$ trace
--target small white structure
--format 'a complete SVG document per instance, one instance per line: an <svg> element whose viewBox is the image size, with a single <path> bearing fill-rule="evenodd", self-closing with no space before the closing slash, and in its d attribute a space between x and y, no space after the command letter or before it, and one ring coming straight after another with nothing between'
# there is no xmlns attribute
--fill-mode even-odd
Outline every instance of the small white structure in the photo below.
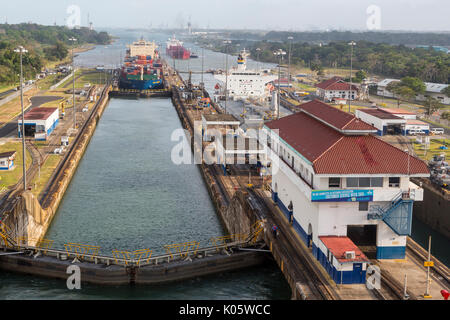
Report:
<svg viewBox="0 0 450 320"><path fill-rule="evenodd" d="M43 107L39 108L34 108L26 113L24 116L25 136L31 136L38 140L46 140L49 135L53 132L59 122L59 112L58 108L50 108ZM20 138L22 135L22 119L18 119L18 134Z"/></svg>
<svg viewBox="0 0 450 320"><path fill-rule="evenodd" d="M317 89L316 93L320 98L321 100L329 102L337 98L338 99L353 100L358 99L359 93L359 88L355 85L350 85L350 83L345 82L342 78L338 77L334 77L315 85Z"/></svg>
<svg viewBox="0 0 450 320"><path fill-rule="evenodd" d="M415 132L420 129L425 134L429 134L430 130L429 124L416 119L416 114L402 109L374 108L368 108L366 109L357 109L355 113L357 118L377 128L377 134L381 136L388 134L409 135L411 131Z"/></svg>
<svg viewBox="0 0 450 320"><path fill-rule="evenodd" d="M247 70L246 64L246 60L249 54L248 54L245 49L239 54L237 61L239 67L226 70L228 77L224 74L220 74L213 76L222 83L228 83L227 89L228 91L228 96L235 100L251 98L260 100L261 101L265 100L270 97L270 87L268 84L278 78L277 76L265 74L257 70Z"/></svg>
<svg viewBox="0 0 450 320"><path fill-rule="evenodd" d="M8 152L0 153L0 170L4 171L8 171L13 169L14 167L14 162L16 154L16 151L10 151Z"/></svg>
<svg viewBox="0 0 450 320"><path fill-rule="evenodd" d="M426 88L425 93L416 96L416 100L420 101L424 101L429 96L433 97L439 101L443 104L450 104L450 97L446 96L445 94L441 92L444 89L450 85L446 84L443 84L424 82ZM388 85L392 82L398 82L401 80L395 79L385 79L377 83L377 95L381 96L394 98L395 96L394 94L386 89Z"/></svg>

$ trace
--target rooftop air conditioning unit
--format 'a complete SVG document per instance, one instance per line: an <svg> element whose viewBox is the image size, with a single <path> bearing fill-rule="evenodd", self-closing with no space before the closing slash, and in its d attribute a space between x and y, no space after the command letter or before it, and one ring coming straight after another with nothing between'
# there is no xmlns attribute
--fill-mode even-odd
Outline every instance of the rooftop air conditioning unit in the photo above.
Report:
<svg viewBox="0 0 450 320"><path fill-rule="evenodd" d="M346 251L345 254L345 258L348 259L355 259L355 251Z"/></svg>

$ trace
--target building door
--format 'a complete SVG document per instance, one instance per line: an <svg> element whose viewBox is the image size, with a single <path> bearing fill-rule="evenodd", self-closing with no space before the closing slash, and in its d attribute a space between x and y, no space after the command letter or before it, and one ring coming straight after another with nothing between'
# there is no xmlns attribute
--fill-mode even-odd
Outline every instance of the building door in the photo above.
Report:
<svg viewBox="0 0 450 320"><path fill-rule="evenodd" d="M354 265L353 263L353 268L352 283L364 283L363 276L362 263L355 263Z"/></svg>

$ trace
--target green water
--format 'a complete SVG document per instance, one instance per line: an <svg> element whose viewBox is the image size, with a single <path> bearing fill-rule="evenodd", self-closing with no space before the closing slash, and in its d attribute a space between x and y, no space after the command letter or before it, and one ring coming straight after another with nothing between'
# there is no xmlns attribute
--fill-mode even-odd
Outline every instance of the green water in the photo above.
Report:
<svg viewBox="0 0 450 320"><path fill-rule="evenodd" d="M54 247L62 247L64 243L73 242L100 246L102 253L110 255L113 249L132 250L151 248L155 253L162 252L163 245L195 240L205 243L210 237L223 235L224 232L198 169L195 165L175 165L171 160L172 149L178 142L171 142L171 132L182 127L170 99L148 99L134 100L112 99L107 107L47 234L46 238L54 240ZM63 281L0 272L0 299L290 299L290 290L281 273L275 265L269 263L264 266L161 286L109 287L85 285L79 291L69 291Z"/></svg>

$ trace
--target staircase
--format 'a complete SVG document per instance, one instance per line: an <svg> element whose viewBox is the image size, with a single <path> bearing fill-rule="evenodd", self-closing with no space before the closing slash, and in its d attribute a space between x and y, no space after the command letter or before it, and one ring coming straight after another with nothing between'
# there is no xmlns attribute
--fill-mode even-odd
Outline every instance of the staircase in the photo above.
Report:
<svg viewBox="0 0 450 320"><path fill-rule="evenodd" d="M395 196L387 206L383 207L374 205L371 209L367 216L368 220L381 220L385 222L396 234L402 236L411 234L412 214L413 203L414 201L410 199L409 194L401 192Z"/></svg>

